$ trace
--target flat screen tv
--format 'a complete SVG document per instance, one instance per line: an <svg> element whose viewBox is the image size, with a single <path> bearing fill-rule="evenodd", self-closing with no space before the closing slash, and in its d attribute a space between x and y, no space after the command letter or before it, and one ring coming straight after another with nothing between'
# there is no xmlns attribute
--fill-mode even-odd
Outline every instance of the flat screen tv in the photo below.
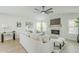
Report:
<svg viewBox="0 0 79 59"><path fill-rule="evenodd" d="M61 25L61 18L54 18L56 19L51 19L50 21L50 25Z"/></svg>

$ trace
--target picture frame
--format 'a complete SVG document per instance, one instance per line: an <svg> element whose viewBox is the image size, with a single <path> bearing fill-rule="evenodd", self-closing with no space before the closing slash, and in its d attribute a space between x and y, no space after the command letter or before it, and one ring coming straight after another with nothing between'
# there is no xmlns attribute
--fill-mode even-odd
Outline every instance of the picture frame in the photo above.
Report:
<svg viewBox="0 0 79 59"><path fill-rule="evenodd" d="M56 19L51 19L50 21L50 25L61 25L61 18L54 18Z"/></svg>

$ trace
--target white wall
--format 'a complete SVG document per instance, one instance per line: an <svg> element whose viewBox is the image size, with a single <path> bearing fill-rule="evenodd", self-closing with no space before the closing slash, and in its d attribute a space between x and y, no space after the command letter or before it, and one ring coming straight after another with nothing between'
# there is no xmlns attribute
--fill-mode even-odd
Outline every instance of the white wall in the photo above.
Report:
<svg viewBox="0 0 79 59"><path fill-rule="evenodd" d="M77 39L77 35L73 34L69 34L69 30L68 21L71 20L75 19L79 17L79 14L64 14L66 15L62 15L62 26L63 24L62 32L62 36L63 36L70 39L75 40L73 39L77 40L76 37Z"/></svg>
<svg viewBox="0 0 79 59"><path fill-rule="evenodd" d="M5 30L2 28L2 24L6 25L8 28L6 31L17 31L17 36L18 34L18 32L20 28L17 28L16 25L17 21L21 21L23 29L24 29L25 25L26 20L27 21L30 21L31 16L27 15L26 16L28 17L23 16L25 17L22 16L18 17L19 16L9 15L3 14L5 15L1 14L0 15L0 34ZM1 39L1 38L0 37L0 39Z"/></svg>
<svg viewBox="0 0 79 59"><path fill-rule="evenodd" d="M8 28L4 31L9 31L9 32L13 31L17 31L17 36L18 34L18 28L16 26L17 21L21 21L23 23L22 26L24 26L24 23L27 18L26 19L23 17L19 18L18 16L6 15L1 15L0 13L0 34L5 30L2 28L2 24L7 26ZM1 40L1 35L0 38ZM17 37L18 39L18 36Z"/></svg>
<svg viewBox="0 0 79 59"><path fill-rule="evenodd" d="M6 25L12 30L17 30L17 29L16 25L17 21L21 21L23 27L25 25L25 21L30 19L26 18L28 17L20 17L16 16L4 15L0 15L0 32L2 32L3 31L2 26L2 24Z"/></svg>
<svg viewBox="0 0 79 59"><path fill-rule="evenodd" d="M2 32L3 31L2 26L2 24L6 25L14 29L15 29L16 23L17 18L12 16L2 15L0 15L0 32Z"/></svg>
<svg viewBox="0 0 79 59"><path fill-rule="evenodd" d="M61 36L65 38L73 40L77 40L76 37L77 39L77 35L73 34L69 34L68 30L69 32L68 27L69 29L68 25L68 21L71 20L75 19L79 17L79 14L72 13L68 14L56 14L51 17L50 15L51 20L53 18L55 18L60 17L61 19L62 28L61 26L60 36Z"/></svg>
<svg viewBox="0 0 79 59"><path fill-rule="evenodd" d="M51 19L60 17L61 19L62 26L60 30L62 30L60 32L60 36L70 39L75 39L76 37L76 35L72 35L68 33L68 20L71 20L79 17L79 14L76 14L73 13L69 14L53 14L48 18L50 18L49 21ZM0 15L0 33L2 31L2 27L1 29L2 24L6 24L7 25L13 29L17 30L16 27L16 23L19 19L22 23L22 27L25 27L25 22L28 21L35 22L33 18L34 17L32 13L31 15L26 15L26 17L22 17L21 19L16 16L4 15ZM49 22L48 21L48 23L49 23Z"/></svg>
<svg viewBox="0 0 79 59"><path fill-rule="evenodd" d="M71 40L77 40L76 38L77 38L77 35L74 34L69 34L69 31L68 28L70 27L68 26L68 21L71 20L75 19L79 17L79 14L76 13L76 14L75 13L65 13L65 14L52 14L52 15L49 15L49 21L48 21L49 24L50 19L59 18L60 17L61 18L61 24L62 24L62 27L60 27L60 36L68 39L71 39ZM24 24L25 21L30 21L34 23L36 22L36 20L34 20L34 17L36 15L32 16L32 14L31 15L30 14L28 18L26 17L23 18L23 24ZM50 29L49 29L49 32L50 32ZM29 18L30 17L30 18ZM24 26L24 25L23 25Z"/></svg>

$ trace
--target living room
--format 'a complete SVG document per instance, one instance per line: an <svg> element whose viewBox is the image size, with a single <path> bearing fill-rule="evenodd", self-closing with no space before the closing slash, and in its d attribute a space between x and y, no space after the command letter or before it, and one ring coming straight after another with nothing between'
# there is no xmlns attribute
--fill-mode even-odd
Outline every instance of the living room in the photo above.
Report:
<svg viewBox="0 0 79 59"><path fill-rule="evenodd" d="M78 31L75 25L75 21L76 21L78 17L79 19L79 7L77 6L0 6L0 28L1 40L0 44L3 46L4 46L1 50L3 52L7 52L8 54L8 52L12 53L10 52L14 52L16 53L17 51L20 52L37 53L60 53L79 52L79 46L78 46L79 44L77 39ZM13 49L9 51L8 49L9 47L10 48L9 43L10 44L11 42L11 47L13 47L14 47ZM5 46L6 44L4 43L7 43L8 45L5 47L8 47L6 50L8 50L6 51L4 50ZM19 48L17 49L18 45L19 45ZM18 44L16 43L20 43ZM13 46L14 45L16 46ZM13 51L14 50L16 51Z"/></svg>

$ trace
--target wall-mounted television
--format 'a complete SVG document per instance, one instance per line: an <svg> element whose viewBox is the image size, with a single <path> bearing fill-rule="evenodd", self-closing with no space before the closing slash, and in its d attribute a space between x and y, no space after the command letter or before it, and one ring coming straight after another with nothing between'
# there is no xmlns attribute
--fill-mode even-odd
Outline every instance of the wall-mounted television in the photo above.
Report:
<svg viewBox="0 0 79 59"><path fill-rule="evenodd" d="M61 25L61 18L54 18L56 19L51 19L50 21L50 25Z"/></svg>

